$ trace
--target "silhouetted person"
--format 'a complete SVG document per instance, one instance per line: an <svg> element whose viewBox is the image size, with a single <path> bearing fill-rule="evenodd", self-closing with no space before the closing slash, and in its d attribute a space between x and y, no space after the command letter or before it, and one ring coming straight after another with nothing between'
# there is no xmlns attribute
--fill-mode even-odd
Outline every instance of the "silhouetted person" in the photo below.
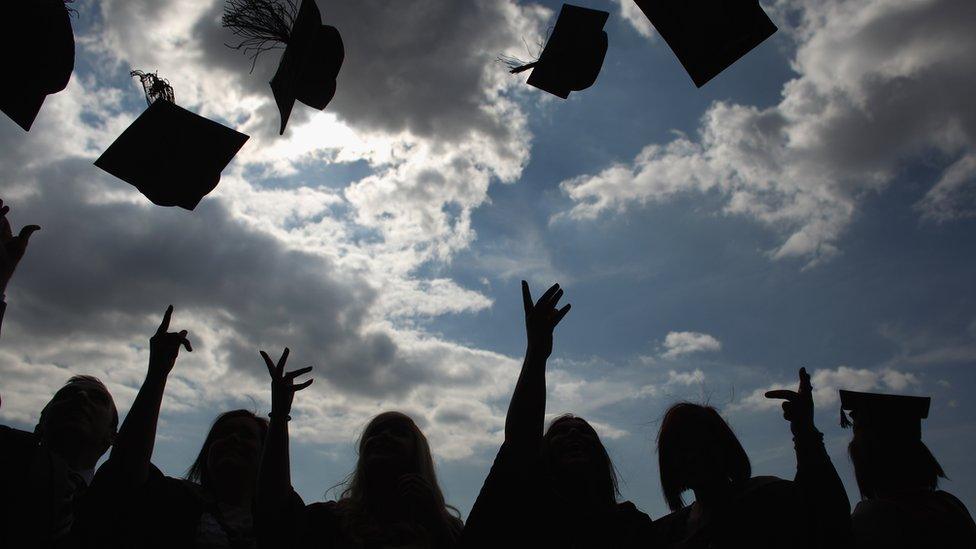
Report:
<svg viewBox="0 0 976 549"><path fill-rule="evenodd" d="M385 412L372 419L363 431L358 444L358 461L338 501L322 502L306 505L291 486L288 446L288 422L294 393L310 385L312 379L295 385L294 379L311 371L309 367L286 373L284 368L289 352L286 348L276 365L262 350L272 381L272 405L270 429L260 470L255 520L260 547L270 549L301 547L348 549L387 548L446 549L455 547L463 526L455 510L447 505L437 481L432 457L426 438L411 418L399 412Z"/></svg>
<svg viewBox="0 0 976 549"><path fill-rule="evenodd" d="M554 328L570 310L570 305L555 309L564 291L554 284L534 305L527 285L523 280L522 287L527 337L526 355L508 410L505 426L505 439L469 516L463 535L463 547L594 547L607 548L637 546L646 547L650 539L651 520L629 502L618 503L617 478L611 459L594 429L583 418L567 415L555 419L543 434L546 398L546 362L552 352Z"/></svg>
<svg viewBox="0 0 976 549"><path fill-rule="evenodd" d="M118 414L112 397L102 382L92 376L73 376L52 398L43 409L33 433L0 425L0 546L5 549L61 547L72 546L71 531L77 515L84 506L96 463L112 444L118 423Z"/></svg>
<svg viewBox="0 0 976 549"><path fill-rule="evenodd" d="M770 547L843 547L849 544L849 506L843 486L824 449L821 435L813 425L811 389L805 370L801 370L800 392L777 391L766 394L771 398L787 398L786 415L791 421L797 455L797 474L793 482L770 476L752 476L749 458L736 436L715 408L689 403L674 404L665 414L658 437L658 452L661 482L666 501L673 512L655 522L659 542L666 547L761 548ZM684 506L681 494L687 490L695 492L695 503Z"/></svg>
<svg viewBox="0 0 976 549"><path fill-rule="evenodd" d="M842 409L852 410L854 433L849 450L862 500L856 505L852 518L857 548L932 548L948 549L976 547L976 525L964 504L950 493L938 489L938 478L946 478L942 467L921 439L921 419L927 417L930 398L925 398L841 391Z"/></svg>
<svg viewBox="0 0 976 549"><path fill-rule="evenodd" d="M5 294L7 286L17 266L24 255L31 234L41 228L37 225L28 225L23 227L17 236L13 236L10 223L7 218L10 208L0 200L0 329L6 307Z"/></svg>
<svg viewBox="0 0 976 549"><path fill-rule="evenodd" d="M150 359L146 377L132 406L123 423L110 458L99 471L95 484L114 494L106 504L118 507L113 512L118 523L110 541L98 540L101 544L125 547L194 548L254 548L255 544L252 527L251 508L261 451L267 431L267 421L246 410L235 410L219 415L211 427L199 453L184 479L164 476L151 462L159 413L166 383L182 347L192 351L186 331L168 332L173 309L170 305L150 345Z"/></svg>

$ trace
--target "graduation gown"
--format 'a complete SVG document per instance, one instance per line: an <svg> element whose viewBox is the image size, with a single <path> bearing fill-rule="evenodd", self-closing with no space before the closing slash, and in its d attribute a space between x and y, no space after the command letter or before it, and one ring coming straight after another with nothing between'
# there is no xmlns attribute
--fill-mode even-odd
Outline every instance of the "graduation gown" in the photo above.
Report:
<svg viewBox="0 0 976 549"><path fill-rule="evenodd" d="M42 444L39 437L32 433L0 425L0 546L4 549L36 549L70 547L75 545L70 535L76 512L86 501L86 491L83 480L69 468L65 461Z"/></svg>
<svg viewBox="0 0 976 549"><path fill-rule="evenodd" d="M861 501L856 507L852 516L854 533L858 549L890 548L895 549L909 549L929 547L944 549L976 548L976 524L963 503L953 495L943 491L923 490L885 498L879 498Z"/></svg>
<svg viewBox="0 0 976 549"><path fill-rule="evenodd" d="M619 503L601 513L588 516L581 520L577 518L567 520L570 515L558 495L551 489L536 452L526 452L506 442L501 447L468 518L462 537L461 547L467 548L525 547L548 548L598 547L604 549L650 546L652 522L650 518L630 502Z"/></svg>
<svg viewBox="0 0 976 549"><path fill-rule="evenodd" d="M726 506L714 513L710 519L696 525L689 525L688 521L692 508L688 506L654 522L659 546L684 549L710 548L714 549L748 547L752 549L790 547L801 548L846 548L851 546L850 506L845 489L824 447L822 434L814 430L794 436L798 472L793 481L771 476L758 476L733 487L733 496Z"/></svg>
<svg viewBox="0 0 976 549"><path fill-rule="evenodd" d="M253 549L256 545L252 530L247 524L243 527L227 524L229 530L222 530L225 523L213 498L196 483L183 479L165 476L157 467L151 464L147 482L136 490L128 489L120 485L115 463L110 460L99 469L91 486L99 491L100 505L112 508L98 518L102 524L96 525L82 520L86 533L86 546L126 549L162 549L166 548L227 547L231 549Z"/></svg>
<svg viewBox="0 0 976 549"><path fill-rule="evenodd" d="M306 505L300 496L292 489L288 501L272 517L257 517L256 527L260 549L290 549L294 548L343 549L453 549L454 543L439 544L419 525L408 523L381 526L371 521L361 513L356 513L346 501L318 502ZM456 539L460 534L463 525L458 518L452 526Z"/></svg>

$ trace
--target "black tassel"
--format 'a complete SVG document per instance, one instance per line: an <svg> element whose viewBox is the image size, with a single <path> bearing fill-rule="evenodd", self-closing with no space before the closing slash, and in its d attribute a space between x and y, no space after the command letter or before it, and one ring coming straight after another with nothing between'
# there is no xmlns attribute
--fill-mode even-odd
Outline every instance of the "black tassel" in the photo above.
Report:
<svg viewBox="0 0 976 549"><path fill-rule="evenodd" d="M156 101L162 99L175 104L175 94L173 89L167 80L160 79L157 73L147 73L137 70L130 71L130 76L139 78L144 89L148 106L151 105Z"/></svg>
<svg viewBox="0 0 976 549"><path fill-rule="evenodd" d="M852 424L842 408L840 411L840 424L842 428L847 428L851 426Z"/></svg>
<svg viewBox="0 0 976 549"><path fill-rule="evenodd" d="M227 0L221 22L223 27L229 28L235 36L241 37L241 42L236 45L225 44L230 48L241 50L250 55L253 70L258 56L265 51L282 48L288 43L298 9L294 0Z"/></svg>

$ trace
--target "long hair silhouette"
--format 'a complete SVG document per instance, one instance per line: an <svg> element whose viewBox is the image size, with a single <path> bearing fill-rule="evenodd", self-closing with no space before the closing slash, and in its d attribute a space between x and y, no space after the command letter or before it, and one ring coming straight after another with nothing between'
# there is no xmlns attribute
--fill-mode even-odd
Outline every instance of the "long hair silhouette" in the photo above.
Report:
<svg viewBox="0 0 976 549"><path fill-rule="evenodd" d="M231 420L241 418L251 419L258 427L262 446L267 435L269 424L267 420L258 416L252 412L244 409L237 409L220 414L214 421L210 428L199 453L183 478L198 484L205 489L210 488L213 473L208 466L208 460L211 448L221 427Z"/></svg>
<svg viewBox="0 0 976 549"><path fill-rule="evenodd" d="M751 476L751 466L748 456L735 434L715 408L688 402L673 404L666 412L657 439L657 447L661 484L665 499L670 509L675 511L685 506L681 493L693 487L693 475L704 473L711 478L724 480L733 484L749 480ZM692 467L697 467L700 471L693 471Z"/></svg>
<svg viewBox="0 0 976 549"><path fill-rule="evenodd" d="M610 456L594 428L583 418L570 414L563 414L552 421L543 437L541 452L543 462L552 475L559 467L557 454L560 450L559 439L575 431L582 435L578 438L586 441L586 448L590 454L586 468L590 473L590 477L598 486L596 494L600 496L603 504L610 505L615 504L620 494L616 469Z"/></svg>
<svg viewBox="0 0 976 549"><path fill-rule="evenodd" d="M901 488L924 488L936 490L939 478L947 478L943 468L925 444L920 440L908 438L904 439L873 437L855 431L855 435L847 447L854 468L855 476L862 499L874 499L886 490Z"/></svg>
<svg viewBox="0 0 976 549"><path fill-rule="evenodd" d="M354 470L341 485L339 501L349 510L362 511L370 507L368 486L371 479L370 475L384 474L390 477L399 474L411 473L419 476L429 484L445 522L452 522L461 515L456 508L447 505L436 476L434 463L427 438L413 420L406 414L396 411L388 411L379 414L370 420L361 434L357 446L358 457ZM403 456L394 463L387 462L380 466L385 471L379 471L370 466L371 440L388 430L411 437L413 452L408 456ZM390 468L398 469L391 472Z"/></svg>

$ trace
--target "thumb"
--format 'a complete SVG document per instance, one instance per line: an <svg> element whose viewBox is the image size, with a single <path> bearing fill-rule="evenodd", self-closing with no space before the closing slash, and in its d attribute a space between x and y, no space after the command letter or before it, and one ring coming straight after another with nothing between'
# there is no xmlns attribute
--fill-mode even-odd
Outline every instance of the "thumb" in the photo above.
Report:
<svg viewBox="0 0 976 549"><path fill-rule="evenodd" d="M21 229L14 245L15 250L13 254L17 261L24 255L30 236L35 232L41 228L36 225L28 225Z"/></svg>
<svg viewBox="0 0 976 549"><path fill-rule="evenodd" d="M41 227L37 225L28 225L22 228L18 236L23 242L25 247L31 235L35 232L41 229Z"/></svg>

